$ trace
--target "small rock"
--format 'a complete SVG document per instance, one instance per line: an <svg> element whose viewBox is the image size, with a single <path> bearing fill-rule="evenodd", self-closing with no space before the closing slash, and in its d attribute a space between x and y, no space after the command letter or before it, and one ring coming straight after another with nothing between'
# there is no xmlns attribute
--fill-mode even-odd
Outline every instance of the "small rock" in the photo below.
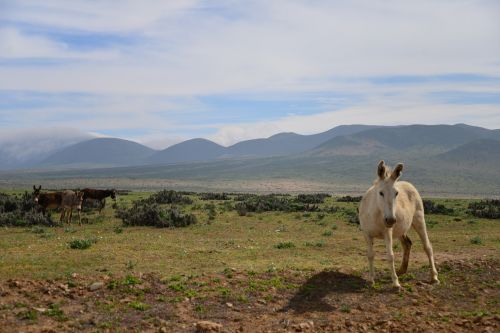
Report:
<svg viewBox="0 0 500 333"><path fill-rule="evenodd" d="M103 287L104 285L104 283L102 282L96 282L92 283L88 288L90 291L95 291Z"/></svg>
<svg viewBox="0 0 500 333"><path fill-rule="evenodd" d="M208 321L200 321L195 324L197 333L205 333L220 332L222 328L222 325L214 322Z"/></svg>
<svg viewBox="0 0 500 333"><path fill-rule="evenodd" d="M227 302L226 305L227 307L232 308L233 306L233 304L229 302Z"/></svg>
<svg viewBox="0 0 500 333"><path fill-rule="evenodd" d="M38 312L43 313L44 313L48 310L45 308L40 308L34 307L33 309Z"/></svg>
<svg viewBox="0 0 500 333"><path fill-rule="evenodd" d="M159 333L167 333L168 331L166 327L161 327L159 331L161 332Z"/></svg>
<svg viewBox="0 0 500 333"><path fill-rule="evenodd" d="M353 325L352 321L350 319L346 319L344 323L345 323L345 326L350 327Z"/></svg>

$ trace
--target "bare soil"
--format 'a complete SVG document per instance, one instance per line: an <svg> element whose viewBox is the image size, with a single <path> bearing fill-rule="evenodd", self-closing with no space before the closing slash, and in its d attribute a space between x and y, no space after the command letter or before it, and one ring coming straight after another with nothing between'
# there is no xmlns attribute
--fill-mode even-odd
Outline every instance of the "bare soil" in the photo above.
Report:
<svg viewBox="0 0 500 333"><path fill-rule="evenodd" d="M166 279L152 273L132 276L111 276L105 271L98 280L74 274L60 280L11 280L0 282L0 319L2 332L104 332L127 331L150 332L335 332L498 332L500 328L500 268L498 259L469 258L442 262L438 267L442 284L428 285L428 268L422 267L400 277L404 288L400 291L392 290L387 272L379 272L378 283L372 288L357 272L341 271L276 271L258 273L228 270L221 274L194 276L176 276Z"/></svg>

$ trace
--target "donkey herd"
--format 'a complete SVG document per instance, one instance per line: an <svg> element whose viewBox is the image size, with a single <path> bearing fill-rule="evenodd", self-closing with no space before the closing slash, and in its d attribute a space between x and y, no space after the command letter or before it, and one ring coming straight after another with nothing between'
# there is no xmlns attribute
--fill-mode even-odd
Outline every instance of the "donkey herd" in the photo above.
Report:
<svg viewBox="0 0 500 333"><path fill-rule="evenodd" d="M81 225L81 213L82 205L85 200L94 200L99 202L99 212L101 212L105 205L105 198L110 197L114 200L116 200L116 190L113 189L109 190L103 190L86 188L82 190L68 190L44 193L41 192L41 184L39 187L33 186L33 194L34 200L41 210L43 214L47 214L47 209L55 209L60 208L61 212L60 221L70 223L72 218L73 209L77 209L78 215L79 225Z"/></svg>
<svg viewBox="0 0 500 333"><path fill-rule="evenodd" d="M369 268L369 281L374 284L374 260L373 241L378 237L385 241L387 255L393 286L400 289L400 285L397 274L404 274L407 270L410 251L412 243L408 235L409 228L413 228L420 238L429 260L431 283L439 283L437 271L435 265L432 247L428 237L425 223L423 203L418 191L410 182L399 181L403 168L403 164L399 164L392 170L385 165L384 161L380 161L377 168L377 178L374 183L363 196L358 209L361 230L363 231L367 245L367 253ZM33 186L34 191L33 195L35 201L41 208L44 213L50 208L61 208L62 212L60 220L64 220L66 212L69 211L67 218L70 223L73 209L78 211L79 224L81 225L80 211L84 200L91 199L100 201L100 212L105 204L105 198L110 197L116 201L116 190L83 189L75 191L67 190L59 192L41 193L41 185L37 188ZM404 250L401 268L396 272L394 264L393 238L399 239Z"/></svg>

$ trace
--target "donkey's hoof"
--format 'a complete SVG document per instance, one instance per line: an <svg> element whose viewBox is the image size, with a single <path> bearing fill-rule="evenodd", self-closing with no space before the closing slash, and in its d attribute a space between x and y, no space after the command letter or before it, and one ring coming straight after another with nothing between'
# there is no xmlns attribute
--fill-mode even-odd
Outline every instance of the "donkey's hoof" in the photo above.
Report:
<svg viewBox="0 0 500 333"><path fill-rule="evenodd" d="M435 277L431 279L430 283L433 284L440 284L440 282L438 278L436 277Z"/></svg>

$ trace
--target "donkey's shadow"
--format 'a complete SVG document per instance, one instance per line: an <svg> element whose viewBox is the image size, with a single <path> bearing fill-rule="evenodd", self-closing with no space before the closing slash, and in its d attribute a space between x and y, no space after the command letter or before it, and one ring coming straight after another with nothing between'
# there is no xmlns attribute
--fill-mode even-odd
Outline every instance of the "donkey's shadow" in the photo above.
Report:
<svg viewBox="0 0 500 333"><path fill-rule="evenodd" d="M369 284L361 277L336 271L322 271L309 278L299 289L295 295L291 298L289 302L282 310L285 311L292 310L296 312L322 311L321 312L331 311L335 309L332 305L326 302L325 297L329 295L335 296L350 293L361 293Z"/></svg>

